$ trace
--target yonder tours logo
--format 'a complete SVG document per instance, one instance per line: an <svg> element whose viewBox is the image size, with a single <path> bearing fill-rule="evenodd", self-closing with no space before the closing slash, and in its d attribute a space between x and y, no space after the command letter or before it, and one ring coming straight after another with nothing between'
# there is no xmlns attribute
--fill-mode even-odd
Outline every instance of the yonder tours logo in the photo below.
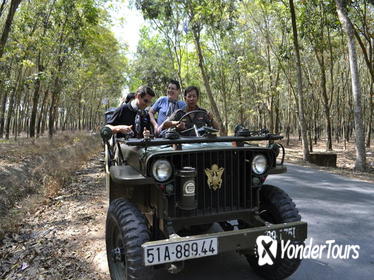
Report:
<svg viewBox="0 0 374 280"><path fill-rule="evenodd" d="M324 244L314 244L313 237L305 244L293 243L289 240L286 241L282 240L280 242L267 235L259 235L256 240L258 260L258 266L269 265L273 265L277 256L282 259L286 258L291 259L320 259L324 258L331 259L358 259L360 247L359 245L348 245L336 244L336 240L326 240Z"/></svg>
<svg viewBox="0 0 374 280"><path fill-rule="evenodd" d="M277 253L277 245L278 241L274 240L269 236L267 236L261 235L257 237L256 241L258 253L259 258L258 261L259 266L262 266L266 264L271 265L274 263Z"/></svg>

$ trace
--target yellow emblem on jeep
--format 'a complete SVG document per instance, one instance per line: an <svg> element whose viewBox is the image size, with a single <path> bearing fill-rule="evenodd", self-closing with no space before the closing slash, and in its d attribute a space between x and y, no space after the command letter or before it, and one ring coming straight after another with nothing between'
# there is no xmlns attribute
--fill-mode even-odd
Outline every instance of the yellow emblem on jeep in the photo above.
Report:
<svg viewBox="0 0 374 280"><path fill-rule="evenodd" d="M207 181L209 188L215 191L218 189L220 189L222 184L222 175L224 171L224 168L219 168L217 164L213 164L211 167L211 169L206 168L205 171L206 176L207 174L208 179Z"/></svg>

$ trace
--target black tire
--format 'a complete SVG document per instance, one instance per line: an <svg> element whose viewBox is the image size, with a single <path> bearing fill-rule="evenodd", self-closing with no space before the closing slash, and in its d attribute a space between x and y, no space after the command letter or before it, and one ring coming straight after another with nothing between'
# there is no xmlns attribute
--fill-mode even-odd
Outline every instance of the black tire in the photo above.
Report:
<svg viewBox="0 0 374 280"><path fill-rule="evenodd" d="M282 223L300 221L301 219L295 204L289 196L282 190L274 186L268 185L263 185L260 191L260 216L265 220L272 223ZM256 273L260 276L266 279L277 280L287 278L295 272L301 263L301 259L290 259L286 257L282 259L280 257L280 246L278 246L277 256L273 264L271 265L266 264L262 266L258 265L258 255L246 255L248 262ZM297 242L291 242L295 244L301 244Z"/></svg>
<svg viewBox="0 0 374 280"><path fill-rule="evenodd" d="M150 240L150 236L145 218L133 204L124 199L116 199L111 202L108 212L106 223L106 244L108 264L111 277L112 280L137 279L145 280L146 279L151 279L151 268L145 267L143 263L143 257L141 245Z"/></svg>

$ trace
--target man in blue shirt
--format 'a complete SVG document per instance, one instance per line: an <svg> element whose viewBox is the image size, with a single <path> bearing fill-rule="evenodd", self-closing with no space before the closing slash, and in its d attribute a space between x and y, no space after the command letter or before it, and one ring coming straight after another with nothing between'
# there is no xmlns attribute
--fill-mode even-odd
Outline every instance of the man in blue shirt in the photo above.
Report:
<svg viewBox="0 0 374 280"><path fill-rule="evenodd" d="M179 109L183 109L187 104L183 101L179 101L178 98L180 94L180 85L178 81L172 80L169 83L167 90L167 96L160 97L154 104L151 108L149 112L150 120L154 127L154 131L156 135L159 135L161 131L161 126L164 121L174 112ZM158 117L156 122L155 116L154 115L158 112Z"/></svg>

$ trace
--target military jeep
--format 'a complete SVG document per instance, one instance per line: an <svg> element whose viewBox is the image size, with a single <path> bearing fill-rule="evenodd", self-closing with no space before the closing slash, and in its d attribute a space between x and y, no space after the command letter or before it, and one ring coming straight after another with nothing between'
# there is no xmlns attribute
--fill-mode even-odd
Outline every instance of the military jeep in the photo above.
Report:
<svg viewBox="0 0 374 280"><path fill-rule="evenodd" d="M106 183L110 201L106 224L106 240L107 256L111 279L152 279L152 269L166 268L171 274L180 271L186 260L211 256L230 251L236 251L244 256L257 274L267 279L283 279L295 272L301 261L300 259L281 258L279 245L275 252L270 250L268 241L257 237L271 236L272 240L281 240L302 245L307 236L307 224L302 221L297 209L289 196L278 187L266 184L267 175L284 173L287 169L283 164L285 151L281 144L275 142L283 137L264 131L253 132L242 127L236 131L235 136L217 136L211 128L203 127L196 130L196 136L188 137L179 137L172 133L166 134L166 138L142 139L119 139L114 137L107 126L100 131L105 144L105 161ZM262 262L266 256L269 262Z"/></svg>

